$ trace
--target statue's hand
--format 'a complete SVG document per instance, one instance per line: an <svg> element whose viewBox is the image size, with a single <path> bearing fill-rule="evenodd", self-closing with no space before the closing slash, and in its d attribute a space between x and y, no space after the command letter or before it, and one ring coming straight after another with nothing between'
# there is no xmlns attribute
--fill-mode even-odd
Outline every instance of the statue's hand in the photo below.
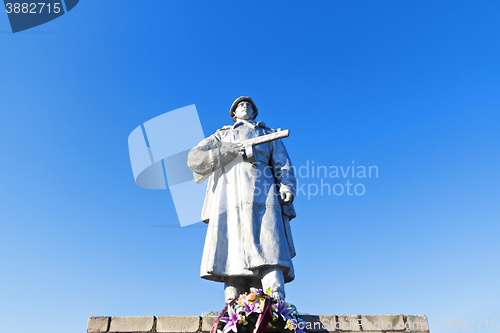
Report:
<svg viewBox="0 0 500 333"><path fill-rule="evenodd" d="M280 192L280 196L284 204L289 204L293 202L294 198L293 193L288 191L284 192Z"/></svg>
<svg viewBox="0 0 500 333"><path fill-rule="evenodd" d="M238 142L235 142L231 143L231 147L234 151L239 153L245 150L245 149L244 145L240 142L236 141Z"/></svg>

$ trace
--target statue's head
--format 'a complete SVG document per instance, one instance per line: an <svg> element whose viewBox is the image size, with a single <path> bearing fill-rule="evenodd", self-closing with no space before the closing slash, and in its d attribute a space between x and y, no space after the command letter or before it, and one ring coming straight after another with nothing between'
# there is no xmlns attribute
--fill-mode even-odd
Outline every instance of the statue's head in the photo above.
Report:
<svg viewBox="0 0 500 333"><path fill-rule="evenodd" d="M255 120L258 114L258 110L255 104L251 98L246 96L241 96L233 102L230 111L230 115L232 120L236 122L238 118L239 119L246 120L251 119Z"/></svg>

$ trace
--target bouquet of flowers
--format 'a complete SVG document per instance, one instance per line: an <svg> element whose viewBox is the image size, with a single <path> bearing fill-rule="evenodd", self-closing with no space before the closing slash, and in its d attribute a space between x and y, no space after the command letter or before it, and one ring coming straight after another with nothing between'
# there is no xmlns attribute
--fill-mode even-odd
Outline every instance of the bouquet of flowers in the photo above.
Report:
<svg viewBox="0 0 500 333"><path fill-rule="evenodd" d="M298 323L302 321L299 317L296 307L282 299L279 293L273 290L269 289L265 292L259 289L251 288L251 291L241 295L226 306L212 328L211 333L264 333L270 322L275 330L284 333L305 333L299 327Z"/></svg>

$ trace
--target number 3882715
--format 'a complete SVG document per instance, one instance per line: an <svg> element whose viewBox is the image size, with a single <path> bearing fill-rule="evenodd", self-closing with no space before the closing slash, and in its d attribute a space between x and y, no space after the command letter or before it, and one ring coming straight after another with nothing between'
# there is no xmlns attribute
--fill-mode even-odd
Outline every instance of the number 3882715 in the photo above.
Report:
<svg viewBox="0 0 500 333"><path fill-rule="evenodd" d="M56 13L54 14L60 13L61 10L60 3L52 3L54 4L48 3L6 3L6 12L9 14L13 13L18 14L18 13L29 14L40 14L45 11L47 13Z"/></svg>

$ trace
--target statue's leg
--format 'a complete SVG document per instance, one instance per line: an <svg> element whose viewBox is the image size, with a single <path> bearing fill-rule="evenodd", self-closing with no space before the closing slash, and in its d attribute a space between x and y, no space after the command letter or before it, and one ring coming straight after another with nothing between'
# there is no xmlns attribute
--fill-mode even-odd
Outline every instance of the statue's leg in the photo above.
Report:
<svg viewBox="0 0 500 333"><path fill-rule="evenodd" d="M238 276L232 277L226 277L224 281L224 291L225 303L226 305L236 298L240 295L246 292L247 281L244 277Z"/></svg>
<svg viewBox="0 0 500 333"><path fill-rule="evenodd" d="M262 288L265 292L269 288L278 292L280 298L285 299L285 285L284 276L282 270L278 268L272 267L266 269L262 271Z"/></svg>

